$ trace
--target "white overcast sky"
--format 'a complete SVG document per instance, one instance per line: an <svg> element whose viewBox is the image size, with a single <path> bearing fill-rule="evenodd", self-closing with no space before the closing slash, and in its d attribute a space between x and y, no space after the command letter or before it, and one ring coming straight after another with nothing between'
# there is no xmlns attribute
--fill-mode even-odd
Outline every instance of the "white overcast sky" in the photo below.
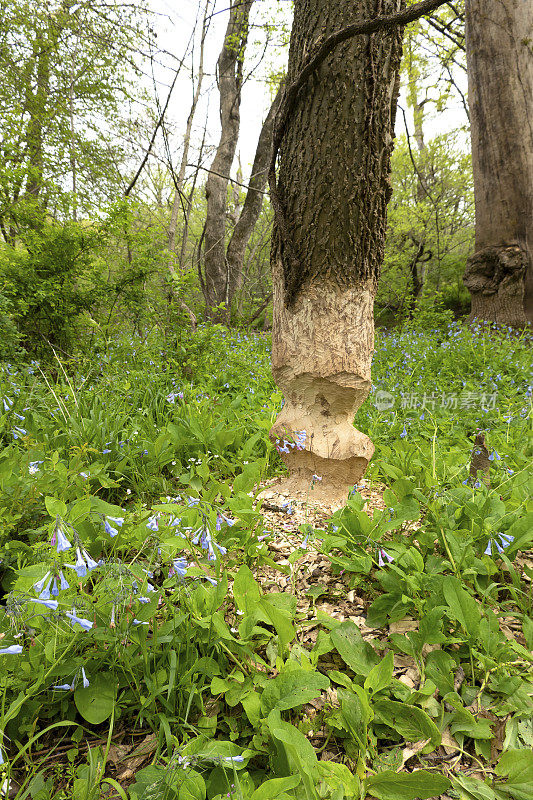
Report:
<svg viewBox="0 0 533 800"><path fill-rule="evenodd" d="M241 132L238 149L245 177L253 160L258 135L271 100L265 78L270 70L283 67L289 52L271 46L262 60L264 37L260 23L266 20L273 25L275 31L280 31L283 20L290 26L291 12L289 0L256 0L252 12L252 24L244 73L250 74L242 91L241 116ZM228 0L215 0L215 9L206 43L205 60L206 77L202 92L203 98L195 120L196 141L200 136L208 113L208 141L212 146L217 142L219 131L218 97L215 80L215 67L228 19ZM187 51L200 6L199 0L150 0L160 47L180 60ZM167 118L175 127L175 143L178 148L192 99L189 56L186 61L187 67L178 80L169 107ZM436 114L426 121L426 131L430 137L445 130L454 129L465 123L465 114L458 100L454 100L445 113ZM161 106L165 103L169 82L173 78L171 70L160 68L155 69ZM404 128L403 115L398 113L397 133L401 133ZM174 69L177 63L167 56L162 56L161 60ZM176 165L179 155L178 149L174 155ZM399 102L405 107L404 97Z"/></svg>

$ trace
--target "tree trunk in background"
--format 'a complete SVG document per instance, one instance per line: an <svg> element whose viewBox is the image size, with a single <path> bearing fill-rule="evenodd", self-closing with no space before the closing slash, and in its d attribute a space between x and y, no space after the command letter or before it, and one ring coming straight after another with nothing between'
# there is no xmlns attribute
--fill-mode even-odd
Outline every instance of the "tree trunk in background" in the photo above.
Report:
<svg viewBox="0 0 533 800"><path fill-rule="evenodd" d="M472 297L471 318L518 326L533 322L533 1L526 0L466 0L466 36L476 216L476 251L467 264L464 281Z"/></svg>
<svg viewBox="0 0 533 800"><path fill-rule="evenodd" d="M248 33L249 15L253 0L231 0L230 14L223 45L218 61L218 80L220 96L220 110L221 132L219 143L206 184L207 209L205 228L204 262L205 276L205 298L208 315L212 318L224 318L225 312L220 313L215 311L216 307L227 303L228 280L228 271L226 261L226 244L225 240L227 195L229 179L237 145L240 123L240 98L243 76L243 61Z"/></svg>
<svg viewBox="0 0 533 800"><path fill-rule="evenodd" d="M249 184L243 208L232 233L228 246L226 256L229 280L228 295L228 304L230 308L236 292L241 288L245 252L252 233L261 212L272 151L273 130L275 115L279 106L281 92L280 88L272 104L262 127L257 146Z"/></svg>
<svg viewBox="0 0 533 800"><path fill-rule="evenodd" d="M414 127L414 136L416 143L419 157L417 167L417 183L416 196L419 203L427 197L427 149L424 136L424 110L425 100L419 100L418 93L418 83L420 76L419 68L416 62L416 54L414 49L416 41L412 35L407 35L404 47L404 62L407 74L407 101L412 110ZM424 262L428 260L424 258L425 248L425 235L420 241L412 232L411 237L416 248L416 252L410 266L413 298L414 302L410 310L412 315L415 310L414 306L421 296L424 288L425 276L425 269Z"/></svg>
<svg viewBox="0 0 533 800"><path fill-rule="evenodd" d="M44 154L43 139L43 129L47 121L47 116L50 87L50 50L55 46L53 26L51 31L41 31L34 43L34 52L36 63L35 90L33 91L29 86L27 101L27 111L29 116L26 141L29 159L29 167L26 188L26 195L37 201L41 191L43 183Z"/></svg>
<svg viewBox="0 0 533 800"><path fill-rule="evenodd" d="M354 415L369 393L374 342L373 302L384 248L387 203L392 192L389 178L401 49L401 30L356 37L335 48L303 89L281 145L278 190L297 263L287 257L287 248L276 224L272 252L274 305L273 318L273 373L286 401L269 435L278 443L287 440L282 458L291 472L279 491L306 497L317 475L312 497L342 503L364 472L375 448L368 437L353 427ZM315 40L356 21L398 11L401 0L314 0L296 0L290 50L287 83L293 81Z"/></svg>

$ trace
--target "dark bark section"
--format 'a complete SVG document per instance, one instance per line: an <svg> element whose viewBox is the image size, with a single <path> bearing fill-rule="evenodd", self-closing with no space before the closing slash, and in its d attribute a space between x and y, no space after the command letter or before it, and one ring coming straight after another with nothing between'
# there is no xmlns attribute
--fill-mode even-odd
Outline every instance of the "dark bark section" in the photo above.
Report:
<svg viewBox="0 0 533 800"><path fill-rule="evenodd" d="M287 87L276 123L273 155L269 174L272 202L275 213L274 259L280 257L284 266L286 303L292 304L305 283L316 277L331 277L342 287L353 285L355 280L377 279L383 253L386 204L390 196L389 174L396 95L390 88L390 78L398 69L401 52L402 25L443 4L437 0L427 0L401 12L399 0L359 0L356 9L336 0L317 6L308 0L296 6L292 34ZM295 153L294 130L304 131L300 151ZM303 186L308 180L313 185L321 184L312 196L307 195ZM279 184L276 179L275 163L279 148L281 156ZM334 253L332 244L338 236L342 240ZM354 16L366 18L365 22L350 23ZM313 174L305 175L310 165ZM301 213L301 200L306 210Z"/></svg>
<svg viewBox="0 0 533 800"><path fill-rule="evenodd" d="M476 252L468 263L464 279L472 297L472 317L520 327L533 320L533 3L529 0L466 0L466 37L476 215Z"/></svg>
<svg viewBox="0 0 533 800"><path fill-rule="evenodd" d="M220 98L221 135L206 185L207 210L205 229L205 299L208 312L213 317L213 309L227 302L228 281L227 276L225 231L226 221L227 192L231 168L234 160L240 125L240 104L243 75L243 61L248 33L249 16L253 0L232 0L228 24L222 49L218 61L218 79Z"/></svg>
<svg viewBox="0 0 533 800"><path fill-rule="evenodd" d="M252 171L244 204L231 236L226 255L229 285L228 290L228 303L230 307L236 292L241 288L245 252L253 230L261 213L272 150L273 130L275 115L279 106L281 92L281 88L277 94L264 121L258 141Z"/></svg>
<svg viewBox="0 0 533 800"><path fill-rule="evenodd" d="M489 246L478 251L469 259L463 280L471 295L472 301L471 318L485 320L517 327L523 326L526 321L524 317L524 284L527 267L527 253L517 245L494 247Z"/></svg>

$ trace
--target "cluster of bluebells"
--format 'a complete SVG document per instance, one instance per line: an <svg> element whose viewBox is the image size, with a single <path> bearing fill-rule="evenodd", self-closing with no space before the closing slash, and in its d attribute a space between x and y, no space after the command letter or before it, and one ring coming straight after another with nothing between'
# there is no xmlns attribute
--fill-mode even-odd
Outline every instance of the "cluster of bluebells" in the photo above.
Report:
<svg viewBox="0 0 533 800"><path fill-rule="evenodd" d="M279 453L289 453L293 450L301 451L305 449L306 435L306 431L294 432L294 442L288 439L278 440L275 445L276 449Z"/></svg>
<svg viewBox="0 0 533 800"><path fill-rule="evenodd" d="M499 533L494 538L490 539L484 553L492 556L503 553L505 549L511 545L515 538L507 534Z"/></svg>
<svg viewBox="0 0 533 800"><path fill-rule="evenodd" d="M394 558L383 548L379 548L378 553L378 566L381 567L385 566L389 563L393 562Z"/></svg>
<svg viewBox="0 0 533 800"><path fill-rule="evenodd" d="M11 398L7 397L3 397L3 409L6 414L10 412L20 421L24 423L25 417L18 413L13 410L14 402ZM27 435L27 430L19 426L14 426L12 430L12 435L15 440Z"/></svg>
<svg viewBox="0 0 533 800"><path fill-rule="evenodd" d="M173 392L169 393L166 397L167 402L173 404L178 400L182 400L184 399L184 395L183 391L179 391L177 392Z"/></svg>

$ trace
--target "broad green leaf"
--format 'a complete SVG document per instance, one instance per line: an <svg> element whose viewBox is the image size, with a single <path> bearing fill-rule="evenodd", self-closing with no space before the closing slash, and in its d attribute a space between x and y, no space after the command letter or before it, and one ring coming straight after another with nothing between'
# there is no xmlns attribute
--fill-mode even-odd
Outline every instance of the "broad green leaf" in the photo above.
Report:
<svg viewBox="0 0 533 800"><path fill-rule="evenodd" d="M454 619L458 621L463 629L469 637L475 638L479 630L479 626L481 618L481 613L476 602L471 596L463 587L458 579L452 576L447 576L443 582L443 591L446 601Z"/></svg>
<svg viewBox="0 0 533 800"><path fill-rule="evenodd" d="M273 604L268 597L262 597L259 604L261 609L266 615L277 632L280 642L282 652L284 652L288 644L295 638L296 634L295 628L292 624L289 612Z"/></svg>
<svg viewBox="0 0 533 800"><path fill-rule="evenodd" d="M245 712L251 724L256 728L259 724L260 718L261 696L258 692L252 691L242 698L241 702Z"/></svg>
<svg viewBox="0 0 533 800"><path fill-rule="evenodd" d="M453 779L453 785L455 790L460 789L459 795L462 800L501 800L501 795L496 795L494 791L484 782L469 776L461 774L456 774Z"/></svg>
<svg viewBox="0 0 533 800"><path fill-rule="evenodd" d="M279 710L272 710L267 719L267 724L277 749L278 755L274 761L274 765L277 771L283 771L287 774L299 773L302 779L307 800L318 800L318 795L315 788L316 782L315 772L318 762L314 748L305 736L295 727L281 720Z"/></svg>
<svg viewBox="0 0 533 800"><path fill-rule="evenodd" d="M375 694L389 686L392 678L394 665L393 662L393 655L390 650L385 657L381 659L380 663L373 667L364 682L364 688L372 694Z"/></svg>
<svg viewBox="0 0 533 800"><path fill-rule="evenodd" d="M67 512L67 506L63 501L47 496L45 499L45 506L50 516L54 519L58 516L65 519Z"/></svg>
<svg viewBox="0 0 533 800"><path fill-rule="evenodd" d="M279 797L281 793L294 788L302 781L300 775L292 775L286 777L270 779L265 782L257 789L253 793L250 800L274 800Z"/></svg>
<svg viewBox="0 0 533 800"><path fill-rule="evenodd" d="M510 795L513 800L531 800L533 793L533 751L524 749L522 750L509 750L503 753L495 769L497 775L506 777L506 782L503 784L498 784L498 788L502 791Z"/></svg>
<svg viewBox="0 0 533 800"><path fill-rule="evenodd" d="M330 684L329 679L320 673L300 669L282 673L269 681L264 690L261 700L261 708L265 717L275 708L281 711L298 707L321 695L322 691L328 688Z"/></svg>
<svg viewBox="0 0 533 800"><path fill-rule="evenodd" d="M246 493L253 490L255 486L259 481L260 477L260 464L253 462L245 467L241 474L236 477L233 484L234 493L242 492Z"/></svg>
<svg viewBox="0 0 533 800"><path fill-rule="evenodd" d="M429 739L432 746L437 747L441 742L441 735L435 724L423 710L415 706L389 700L379 700L374 707L376 719L394 730L407 741L414 742Z"/></svg>
<svg viewBox="0 0 533 800"><path fill-rule="evenodd" d="M246 613L250 613L260 600L261 594L259 586L255 580L251 571L246 565L242 565L236 574L233 585L233 594L235 602L238 608Z"/></svg>
<svg viewBox="0 0 533 800"><path fill-rule="evenodd" d="M341 708L342 718L353 739L357 742L360 750L364 752L366 746L368 719L368 710L362 701L359 693L341 689L338 693L341 701Z"/></svg>
<svg viewBox="0 0 533 800"><path fill-rule="evenodd" d="M379 662L379 657L370 644L364 641L360 632L356 625L352 621L348 620L339 625L331 631L330 635L333 644L347 665L358 675L366 677Z"/></svg>
<svg viewBox="0 0 533 800"><path fill-rule="evenodd" d="M79 712L84 718L88 722L92 724L99 724L108 718L112 713L115 701L115 695L116 681L111 674L98 674L90 678L90 684L86 689L81 685L76 690L74 694L74 701Z"/></svg>
<svg viewBox="0 0 533 800"><path fill-rule="evenodd" d="M388 770L366 779L365 786L370 795L381 800L422 800L437 797L451 786L450 780L444 776L421 769L411 773L398 773Z"/></svg>
<svg viewBox="0 0 533 800"><path fill-rule="evenodd" d="M450 725L450 730L453 736L457 733L463 733L472 738L484 740L489 740L493 738L493 732L489 720L485 718L476 718L470 711L463 706L460 698L454 691L443 697L444 701L456 709L456 713L452 719Z"/></svg>
<svg viewBox="0 0 533 800"><path fill-rule="evenodd" d="M457 666L455 660L447 653L441 650L437 650L429 653L426 660L426 674L434 682L442 696L454 691L454 672Z"/></svg>

